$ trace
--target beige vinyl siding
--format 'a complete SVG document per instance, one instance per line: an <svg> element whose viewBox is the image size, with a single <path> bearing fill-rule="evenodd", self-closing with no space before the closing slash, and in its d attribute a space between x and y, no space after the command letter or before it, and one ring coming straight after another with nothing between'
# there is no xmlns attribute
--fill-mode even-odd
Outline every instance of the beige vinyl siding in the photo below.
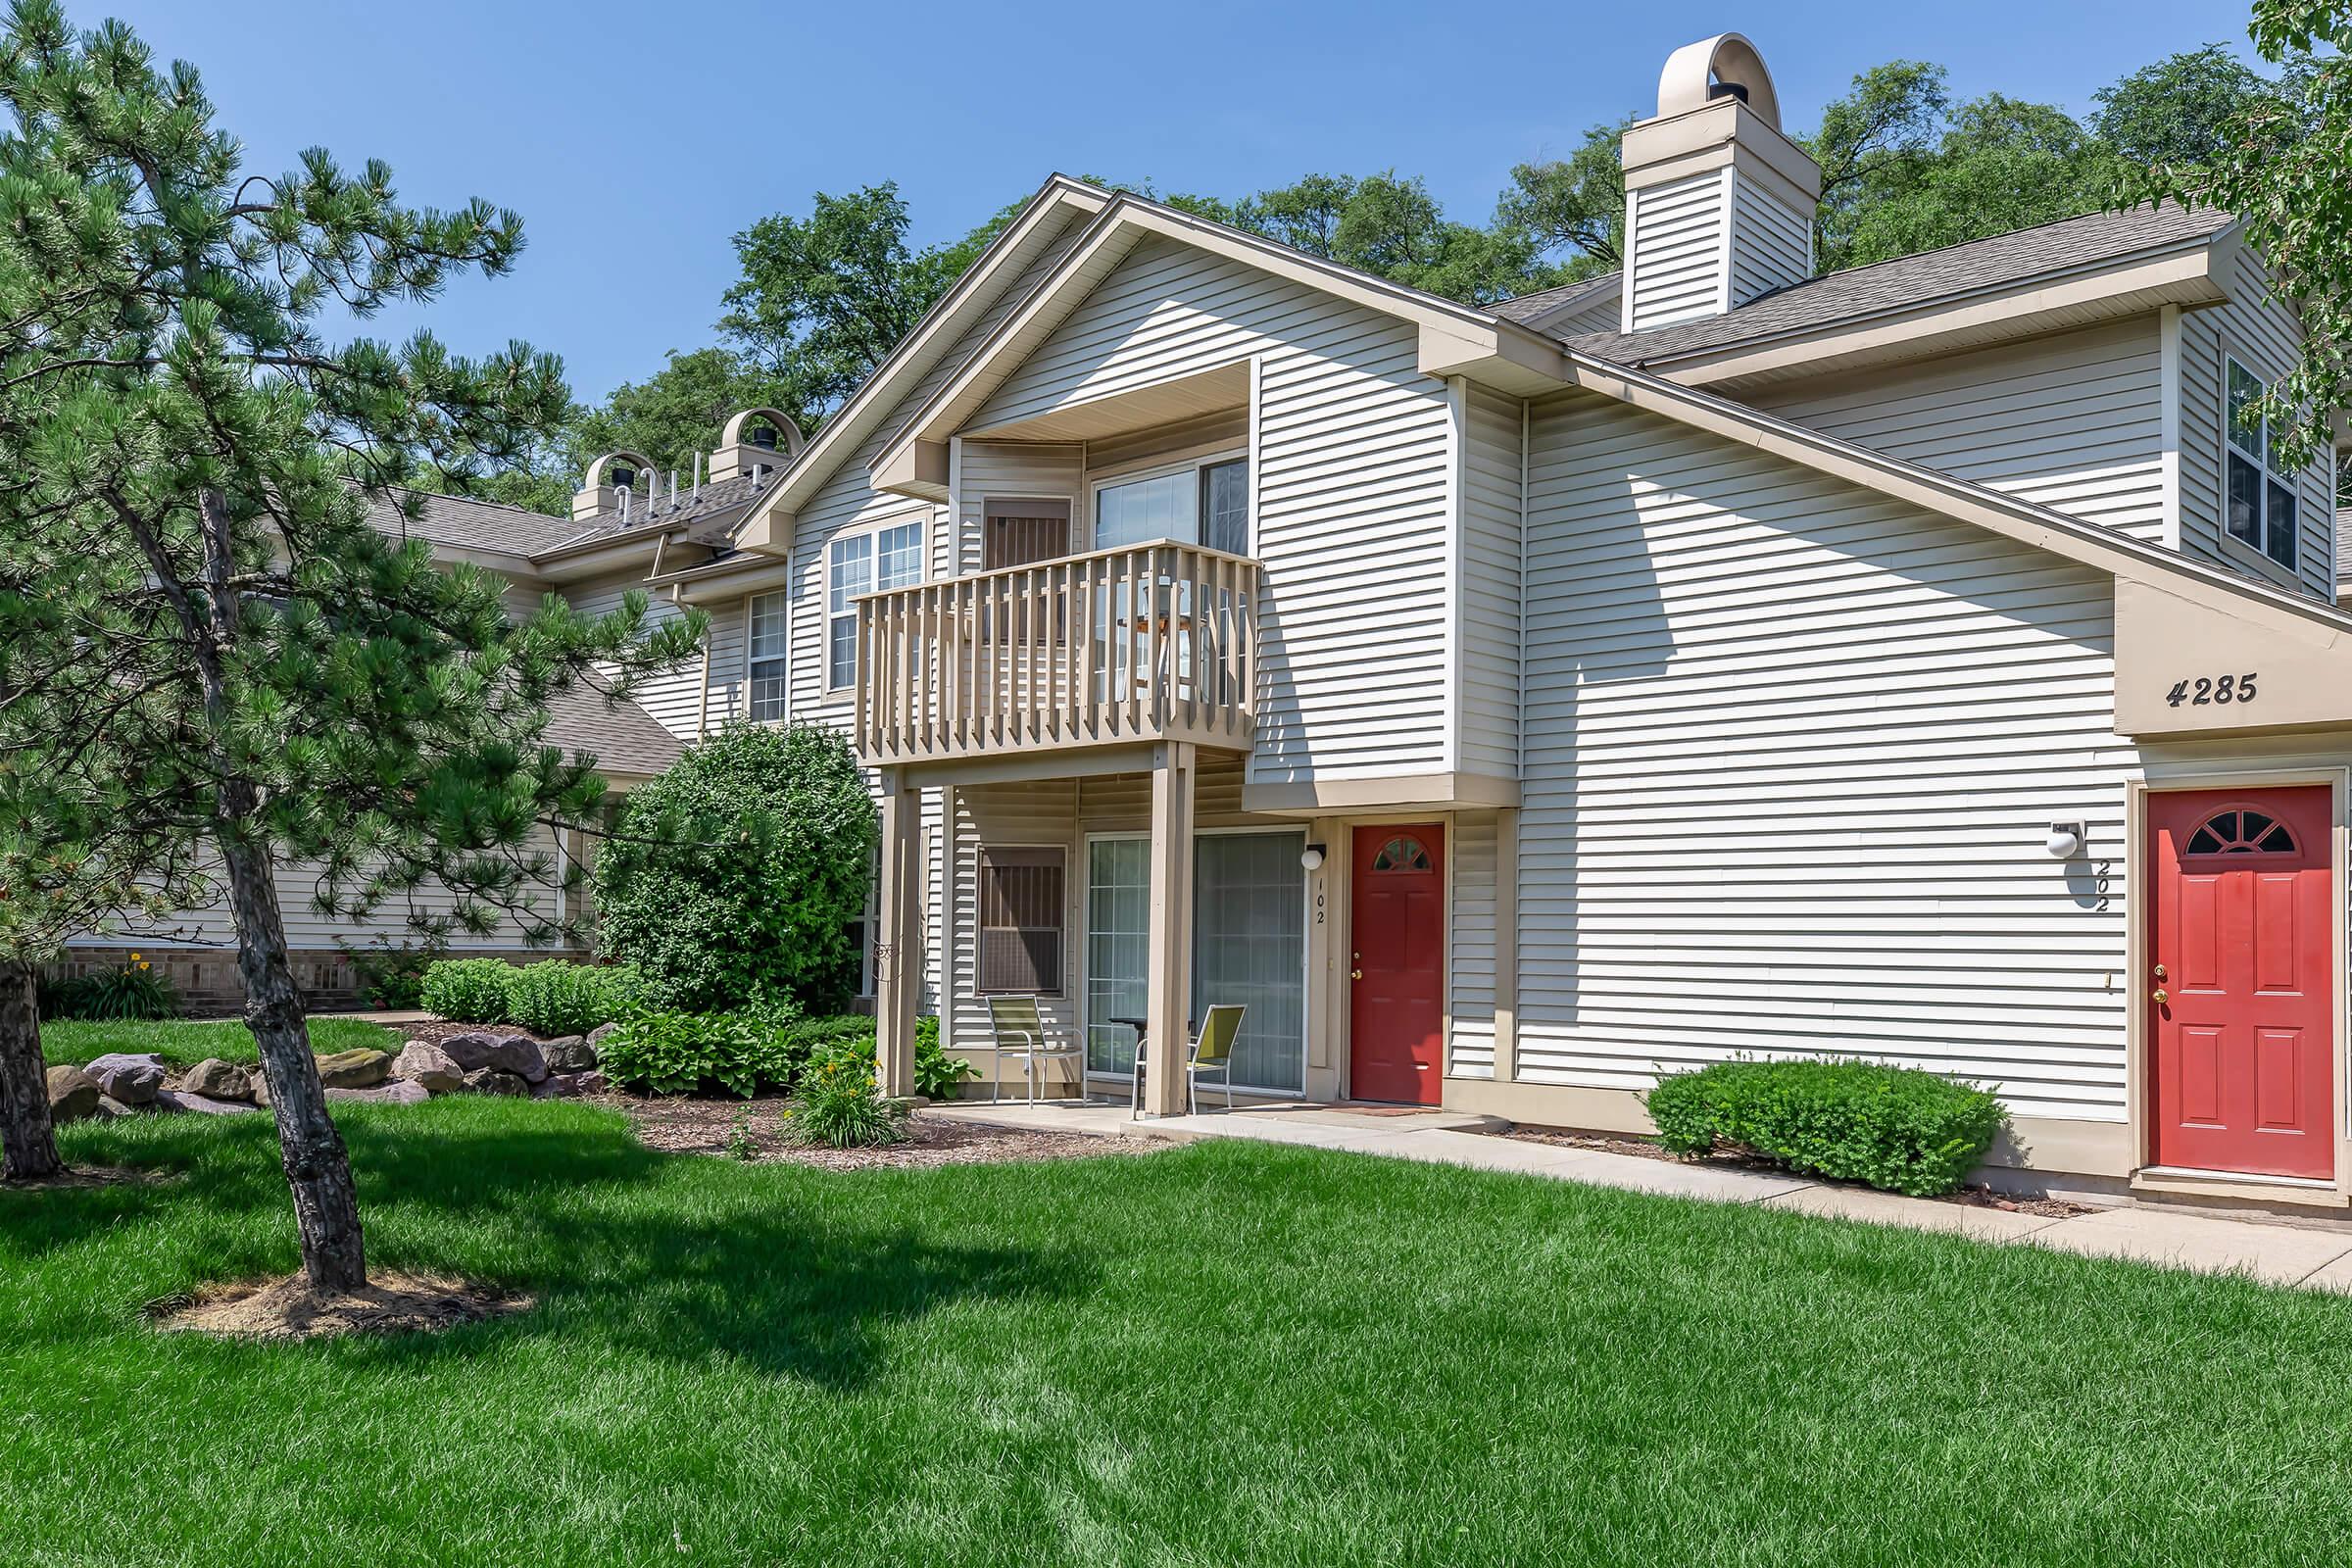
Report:
<svg viewBox="0 0 2352 1568"><path fill-rule="evenodd" d="M2180 493L2181 548L2191 556L2244 571L2243 555L2223 544L2223 448L2226 437L2224 404L2225 353L2231 353L2268 381L2285 372L2300 351L2300 326L2286 303L2268 299L2265 271L2250 253L2238 251L2235 275L2228 281L2235 297L2230 304L2183 314L2180 318ZM2330 602L2334 599L2334 507L2329 466L2325 457L2304 472L2298 486L2298 576L2314 595Z"/></svg>
<svg viewBox="0 0 2352 1568"><path fill-rule="evenodd" d="M2121 1120L2125 1112L2124 801L2132 756L2112 734L2112 590L2105 575L1710 436L1596 399L1560 398L1537 405L1531 466L1525 803L1520 821L1519 1072L1530 1080L1639 1090L1660 1074L1744 1054L1850 1054L1933 1068L1988 1083L2020 1113ZM2111 877L2101 889L2090 861L2057 862L2041 847L2048 822L2086 818L2092 858Z"/></svg>
<svg viewBox="0 0 2352 1568"><path fill-rule="evenodd" d="M1796 213L1750 180L1740 178L1736 168L1726 172L1731 183L1734 212L1731 257L1730 303L1735 309L1768 292L1788 286L1812 275L1810 216Z"/></svg>
<svg viewBox="0 0 2352 1568"><path fill-rule="evenodd" d="M633 694L635 702L673 735L686 741L694 738L705 710L702 690L706 665L698 654L672 671L645 682ZM710 639L709 722L714 727L742 700L742 607L740 602L710 608ZM587 615L602 615L617 610L628 591L647 591L641 573L595 579L567 591L573 606ZM682 619L688 612L662 593L649 592L648 628Z"/></svg>
<svg viewBox="0 0 2352 1568"><path fill-rule="evenodd" d="M1510 778L1517 774L1521 577L1520 568L1523 402L1472 385L1466 391L1461 557L1462 655L1458 681L1459 771Z"/></svg>
<svg viewBox="0 0 2352 1568"><path fill-rule="evenodd" d="M1200 416L1166 425L1088 442L1084 454L1090 479L1120 471L1210 454L1247 452L1249 437L1249 411L1245 408Z"/></svg>
<svg viewBox="0 0 2352 1568"><path fill-rule="evenodd" d="M1496 892L1499 869L1497 821L1494 813L1463 813L1455 817L1450 844L1451 909L1448 949L1450 1028L1446 1072L1455 1077L1493 1077L1495 1031Z"/></svg>
<svg viewBox="0 0 2352 1568"><path fill-rule="evenodd" d="M873 490L869 466L903 424L943 384L962 368L977 349L1063 258L1078 237L1078 225L1070 225L1057 234L1039 257L917 384L898 410L848 459L797 514L791 559L790 703L794 717L847 728L854 721L854 692L826 688L826 544L837 532L870 525L884 517L921 509L906 498ZM939 572L947 562L949 511L934 508L930 569Z"/></svg>
<svg viewBox="0 0 2352 1568"><path fill-rule="evenodd" d="M1258 451L1253 482L1256 554L1265 566L1266 597L1260 622L1262 680L1252 778L1265 783L1440 770L1446 755L1449 409L1446 389L1419 373L1416 331L1405 322L1221 257L1157 237L1139 245L990 398L973 424L982 426L1254 358L1258 361Z"/></svg>
<svg viewBox="0 0 2352 1568"><path fill-rule="evenodd" d="M1054 499L1068 503L1072 519L1066 553L1088 549L1092 525L1085 494L1085 448L1076 444L1019 444L967 441L959 443L956 572L961 575L980 571L983 558L984 513L988 498Z"/></svg>
<svg viewBox="0 0 2352 1568"><path fill-rule="evenodd" d="M952 1037L957 1046L985 1048L993 1038L988 1006L977 986L978 859L983 849L993 846L1054 846L1065 850L1061 996L1039 999L1040 1015L1060 1043L1075 1043L1081 995L1084 867L1076 818L1077 788L1073 780L957 788L952 910L953 928L947 948Z"/></svg>
<svg viewBox="0 0 2352 1568"><path fill-rule="evenodd" d="M2164 543L2166 506L2158 319L2151 315L2088 329L1956 356L1898 370L1779 387L1751 401L1759 408L1864 447L2013 495L2153 543Z"/></svg>
<svg viewBox="0 0 2352 1568"><path fill-rule="evenodd" d="M1562 337L1570 337L1589 332L1616 331L1620 328L1622 305L1620 298L1610 297L1554 320L1544 321L1543 329Z"/></svg>
<svg viewBox="0 0 2352 1568"><path fill-rule="evenodd" d="M1628 330L1640 330L1715 315L1724 309L1725 171L1714 171L1681 180L1642 188L1630 194L1632 208L1624 321Z"/></svg>

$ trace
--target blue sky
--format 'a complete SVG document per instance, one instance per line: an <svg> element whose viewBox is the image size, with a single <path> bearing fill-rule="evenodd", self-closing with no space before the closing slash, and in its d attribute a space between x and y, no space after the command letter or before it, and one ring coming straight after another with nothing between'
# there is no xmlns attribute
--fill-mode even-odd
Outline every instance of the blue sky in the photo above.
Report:
<svg viewBox="0 0 2352 1568"><path fill-rule="evenodd" d="M735 266L729 237L767 212L806 210L810 194L898 179L923 241L955 237L1056 170L1155 182L1162 189L1237 195L1317 172L1420 173L1453 216L1483 220L1514 163L1565 152L1591 123L1653 108L1657 71L1674 46L1738 24L1772 68L1790 129L1803 131L1860 69L1895 57L1944 63L1962 95L1996 89L2087 111L2093 91L2131 69L2208 40L2243 46L2243 5L2172 3L1752 4L1739 12L1667 0L1640 4L1348 5L775 5L675 0L662 6L465 0L118 0L75 17L122 16L164 56L191 59L257 170L276 173L306 145L389 162L407 198L448 205L477 194L524 215L529 247L509 278L459 282L427 314L388 316L376 330L402 332L423 319L458 349L479 351L516 336L563 354L576 393L590 399L659 368L663 351L706 346Z"/></svg>

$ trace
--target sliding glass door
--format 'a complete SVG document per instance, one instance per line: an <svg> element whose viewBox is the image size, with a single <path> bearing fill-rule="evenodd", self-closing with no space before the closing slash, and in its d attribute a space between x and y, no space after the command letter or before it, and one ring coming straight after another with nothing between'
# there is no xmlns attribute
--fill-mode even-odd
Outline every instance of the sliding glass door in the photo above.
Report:
<svg viewBox="0 0 2352 1568"><path fill-rule="evenodd" d="M1299 858L1305 838L1299 831L1205 833L1197 839L1192 1012L1200 1019L1211 1004L1240 1004L1248 1007L1232 1072L1236 1085L1296 1093L1302 1089L1305 1037L1305 881Z"/></svg>
<svg viewBox="0 0 2352 1568"><path fill-rule="evenodd" d="M1235 1059L1236 1086L1296 1093L1302 1089L1305 1043L1305 888L1299 858L1304 835L1290 832L1208 832L1197 837L1192 1011L1196 1023L1212 1004L1240 1004L1248 1008ZM1094 836L1088 840L1085 1020L1088 1072L1124 1075L1131 1073L1136 1032L1113 1018L1142 1017L1147 1007L1150 903L1150 840L1144 835Z"/></svg>

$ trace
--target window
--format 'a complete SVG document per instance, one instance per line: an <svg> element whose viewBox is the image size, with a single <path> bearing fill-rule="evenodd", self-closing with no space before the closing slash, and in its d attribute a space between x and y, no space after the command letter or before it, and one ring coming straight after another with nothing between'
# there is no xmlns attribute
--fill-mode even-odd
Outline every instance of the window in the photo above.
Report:
<svg viewBox="0 0 2352 1568"><path fill-rule="evenodd" d="M920 519L883 527L875 532L836 537L828 547L828 688L837 689L853 685L857 678L858 640L855 599L867 593L908 586L921 580L924 522Z"/></svg>
<svg viewBox="0 0 2352 1568"><path fill-rule="evenodd" d="M1065 851L1059 848L1000 848L980 851L978 870L978 993L1058 996L1062 993Z"/></svg>
<svg viewBox="0 0 2352 1568"><path fill-rule="evenodd" d="M1384 844L1373 860L1372 870L1376 872L1428 872L1433 868L1426 847L1418 839L1408 836L1397 836Z"/></svg>
<svg viewBox="0 0 2352 1568"><path fill-rule="evenodd" d="M747 603L749 715L755 721L780 720L786 716L788 617L786 594L780 592L754 596Z"/></svg>
<svg viewBox="0 0 2352 1568"><path fill-rule="evenodd" d="M2267 437L2267 426L2256 404L2265 390L2260 378L2234 358L2227 358L2226 524L2229 535L2290 571L2296 566L2297 499L2294 476L2275 470Z"/></svg>
<svg viewBox="0 0 2352 1568"><path fill-rule="evenodd" d="M1246 457L1205 462L1102 484L1095 488L1095 546L1101 550L1161 540L1199 544L1241 556L1250 549L1250 476Z"/></svg>
<svg viewBox="0 0 2352 1568"><path fill-rule="evenodd" d="M2297 853L2291 830L2260 810L2230 810L2220 812L2199 827L2190 837L2182 853L2190 855L2262 855Z"/></svg>

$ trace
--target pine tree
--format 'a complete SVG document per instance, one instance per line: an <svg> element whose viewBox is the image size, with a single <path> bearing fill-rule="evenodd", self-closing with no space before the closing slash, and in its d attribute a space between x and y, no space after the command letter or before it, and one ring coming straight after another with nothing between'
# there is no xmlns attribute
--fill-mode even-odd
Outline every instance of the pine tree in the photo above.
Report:
<svg viewBox="0 0 2352 1568"><path fill-rule="evenodd" d="M101 813L139 851L101 868L153 874L176 864L216 879L232 916L247 1023L259 1043L311 1285L331 1291L365 1283L365 1253L348 1157L325 1105L290 967L275 871L295 861L319 867L319 906L350 916L434 881L452 891L456 922L483 931L507 911L537 941L554 931L529 892L547 873L544 828L589 818L604 791L588 760L543 745L548 694L584 680L614 691L686 658L704 631L698 616L648 633L642 595L594 620L553 599L512 624L497 578L464 565L448 569L370 523L368 501L423 464L462 479L508 463L561 419L569 401L558 362L519 343L478 361L451 353L429 336L329 345L319 318L332 306L364 318L392 301L428 301L456 273L509 271L522 242L518 219L477 201L449 214L401 204L380 163L350 173L318 150L280 178L248 177L189 65L158 71L141 40L119 23L76 34L53 0L19 0L0 38L0 95L11 120L0 142L0 642L10 649L0 721L0 844L72 845Z"/></svg>

